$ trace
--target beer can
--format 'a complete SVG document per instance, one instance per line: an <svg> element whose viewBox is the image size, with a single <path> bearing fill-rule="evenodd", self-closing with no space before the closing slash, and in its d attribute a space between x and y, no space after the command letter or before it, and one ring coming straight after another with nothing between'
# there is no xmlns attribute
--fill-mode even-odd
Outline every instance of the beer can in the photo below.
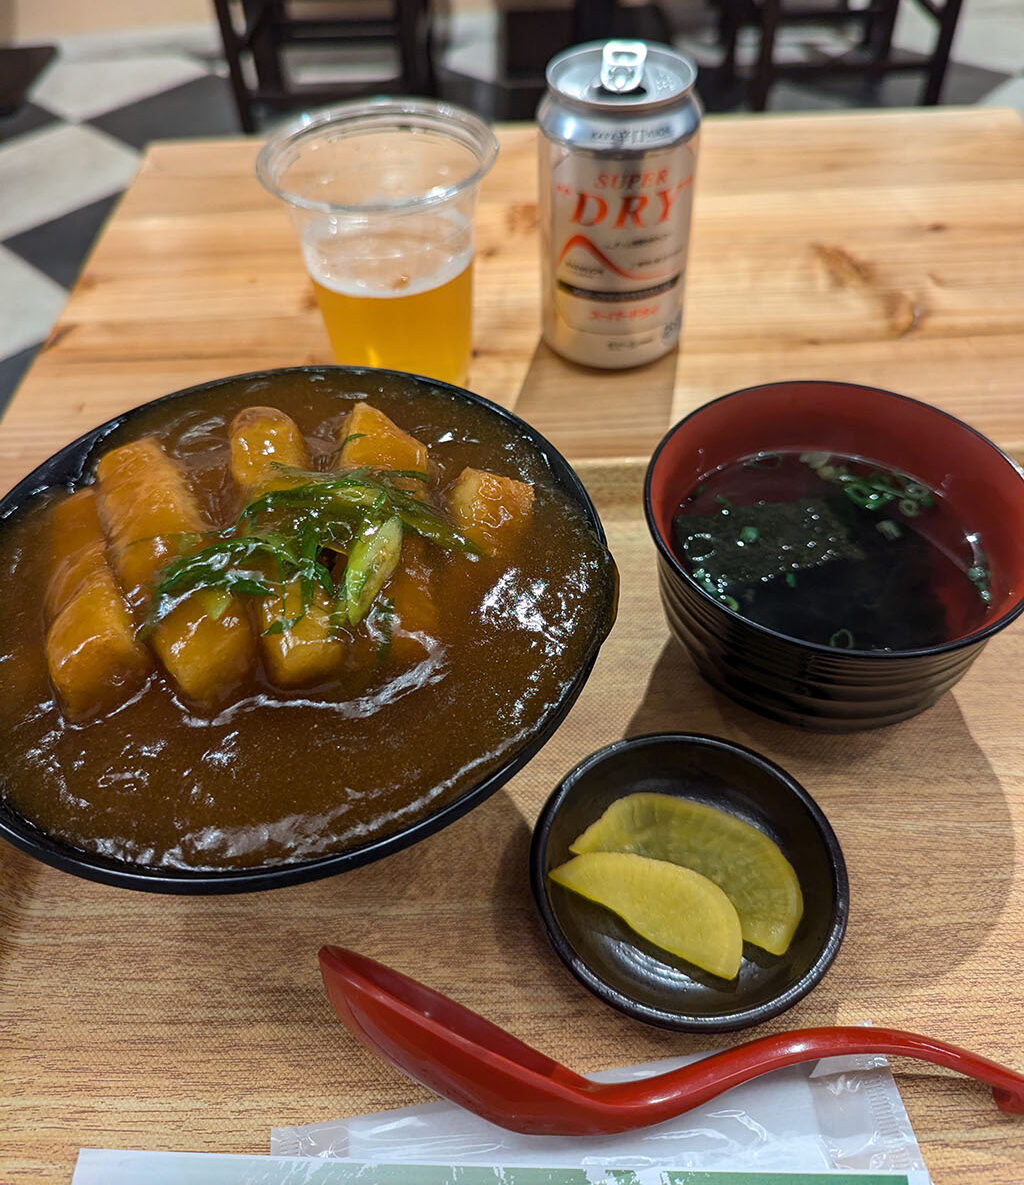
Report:
<svg viewBox="0 0 1024 1185"><path fill-rule="evenodd" d="M550 61L546 73L548 90L539 107L539 215L542 257L542 336L549 346L572 361L600 368L623 368L649 362L668 352L679 339L701 109L694 92L696 66L667 45L623 40L587 43L564 51Z"/></svg>

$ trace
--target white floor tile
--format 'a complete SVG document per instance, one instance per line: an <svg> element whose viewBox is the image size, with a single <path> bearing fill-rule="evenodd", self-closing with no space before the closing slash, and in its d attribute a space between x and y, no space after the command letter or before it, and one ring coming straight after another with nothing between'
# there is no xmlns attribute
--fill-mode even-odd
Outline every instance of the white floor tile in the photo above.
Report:
<svg viewBox="0 0 1024 1185"><path fill-rule="evenodd" d="M181 55L165 53L156 55L110 57L106 60L70 61L59 58L45 71L30 93L31 101L70 121L82 121L183 84L209 73L198 60Z"/></svg>
<svg viewBox="0 0 1024 1185"><path fill-rule="evenodd" d="M498 77L499 71L498 54L499 20L497 11L477 11L459 12L451 12L447 22L447 38L442 40L445 50L441 60L446 68L469 77L492 81Z"/></svg>
<svg viewBox="0 0 1024 1185"><path fill-rule="evenodd" d="M858 40L856 34L825 26L806 26L802 25L779 29L773 55L775 63L788 64L808 62L822 56L839 56L853 48ZM697 35L677 36L673 43L684 52L692 55L699 65L718 65L723 55L714 30ZM760 50L760 34L753 28L740 29L737 40L736 61L741 68L747 69L756 64Z"/></svg>
<svg viewBox="0 0 1024 1185"><path fill-rule="evenodd" d="M721 46L715 40L702 35L685 33L674 36L671 43L674 47L693 60L699 68L708 68L719 65L722 61L723 53Z"/></svg>
<svg viewBox="0 0 1024 1185"><path fill-rule="evenodd" d="M445 67L456 73L486 81L493 81L499 77L498 47L494 39L475 41L464 39L453 45L444 56L443 60Z"/></svg>
<svg viewBox="0 0 1024 1185"><path fill-rule="evenodd" d="M781 79L771 87L768 100L768 111L838 111L848 109L848 104L841 99L826 94L811 87L802 87Z"/></svg>
<svg viewBox="0 0 1024 1185"><path fill-rule="evenodd" d="M982 99L979 104L987 107L1016 108L1024 116L1024 77L1019 77L1010 80L1000 85Z"/></svg>
<svg viewBox="0 0 1024 1185"><path fill-rule="evenodd" d="M287 71L293 82L302 86L328 85L341 81L349 82L397 77L401 69L397 51L388 46L365 45L351 48L296 48L286 54Z"/></svg>
<svg viewBox="0 0 1024 1185"><path fill-rule="evenodd" d="M123 189L134 178L140 155L118 141L91 127L61 124L15 138L0 147L0 240L51 220Z"/></svg>
<svg viewBox="0 0 1024 1185"><path fill-rule="evenodd" d="M952 48L951 61L1015 75L1024 67L1024 12L1020 0L988 0L987 4L976 0L967 0L961 12ZM914 4L903 3L900 7L894 38L897 47L915 52L930 54L934 48L937 24Z"/></svg>
<svg viewBox="0 0 1024 1185"><path fill-rule="evenodd" d="M470 78L480 78L485 82L493 82L500 72L498 45L500 30L497 12L453 12L448 21L448 37L442 61L445 68Z"/></svg>
<svg viewBox="0 0 1024 1185"><path fill-rule="evenodd" d="M0 245L0 357L6 357L44 339L49 333L67 298L67 293L61 286Z"/></svg>
<svg viewBox="0 0 1024 1185"><path fill-rule="evenodd" d="M218 28L214 20L211 4L211 20L200 24L177 24L120 30L108 30L70 35L57 40L63 60L97 60L123 55L143 55L168 52L205 57L223 52Z"/></svg>

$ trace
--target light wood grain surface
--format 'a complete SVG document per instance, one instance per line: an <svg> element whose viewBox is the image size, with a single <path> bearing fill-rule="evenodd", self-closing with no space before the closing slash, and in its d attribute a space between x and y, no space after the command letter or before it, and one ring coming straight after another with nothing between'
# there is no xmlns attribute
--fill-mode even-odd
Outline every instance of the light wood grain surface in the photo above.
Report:
<svg viewBox="0 0 1024 1185"><path fill-rule="evenodd" d="M1024 628L1014 627L993 641L959 687L925 715L891 729L845 738L805 733L759 719L709 690L666 636L639 499L643 458L672 421L716 394L776 377L823 377L877 383L936 403L965 417L1012 452L1024 455L1024 127L1013 112L976 110L708 120L702 150L682 351L639 371L597 375L563 362L538 344L534 131L503 130L501 159L481 198L473 388L523 413L574 459L599 503L622 574L621 614L582 698L554 739L506 789L441 834L380 863L323 883L233 899L158 898L76 881L4 847L0 852L0 1182L64 1185L80 1145L263 1152L271 1125L307 1122L421 1100L425 1093L357 1047L331 1015L319 985L315 949L330 940L367 952L441 989L581 1071L697 1050L709 1041L660 1032L623 1018L587 995L549 951L534 916L525 870L530 828L547 793L578 758L621 735L667 728L707 732L747 743L785 766L815 795L836 828L850 868L852 906L849 932L835 965L817 991L766 1029L865 1020L932 1033L1024 1069L1024 867L1024 746L1019 713ZM63 317L0 426L0 485L6 487L59 445L121 409L199 380L260 367L330 360L288 220L250 176L255 145L238 140L154 145L88 265ZM989 1093L953 1076L903 1063L897 1077L934 1180L1016 1185L1024 1178L1024 1122L996 1112Z"/></svg>
<svg viewBox="0 0 1024 1185"><path fill-rule="evenodd" d="M503 130L500 160L483 187L479 211L474 389L520 412L572 457L646 456L671 422L710 398L754 383L785 378L829 378L884 385L958 413L1005 447L1024 455L1020 387L1024 364L1024 125L1014 111L975 109L706 120L700 157L682 351L638 371L599 373L562 361L539 342L535 130L526 127ZM251 170L257 144L238 140L154 144L88 265L44 352L30 372L0 431L0 484L9 485L54 448L121 409L194 382L261 367L331 360L329 348L286 211L258 185Z"/></svg>

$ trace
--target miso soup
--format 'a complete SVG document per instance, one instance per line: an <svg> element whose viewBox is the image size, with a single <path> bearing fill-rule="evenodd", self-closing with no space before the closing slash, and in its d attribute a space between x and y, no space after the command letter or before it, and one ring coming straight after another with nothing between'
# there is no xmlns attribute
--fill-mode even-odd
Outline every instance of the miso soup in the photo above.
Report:
<svg viewBox="0 0 1024 1185"><path fill-rule="evenodd" d="M673 521L674 553L694 579L710 594L751 621L791 637L836 648L864 651L907 651L939 645L972 632L985 622L990 601L989 574L982 539L960 520L941 494L910 476L862 458L824 452L762 453L745 457L711 472L683 501Z"/></svg>

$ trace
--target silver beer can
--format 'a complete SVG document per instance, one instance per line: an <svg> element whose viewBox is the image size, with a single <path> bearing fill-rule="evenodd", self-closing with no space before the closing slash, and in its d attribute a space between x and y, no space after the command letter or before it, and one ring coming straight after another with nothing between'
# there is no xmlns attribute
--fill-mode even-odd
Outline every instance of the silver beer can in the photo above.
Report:
<svg viewBox="0 0 1024 1185"><path fill-rule="evenodd" d="M539 107L539 217L542 257L542 333L547 345L570 360L595 367L624 368L652 361L674 348L680 333L701 109L694 92L697 68L689 59L666 46L638 41L591 42L561 52L546 67L548 90Z"/></svg>

